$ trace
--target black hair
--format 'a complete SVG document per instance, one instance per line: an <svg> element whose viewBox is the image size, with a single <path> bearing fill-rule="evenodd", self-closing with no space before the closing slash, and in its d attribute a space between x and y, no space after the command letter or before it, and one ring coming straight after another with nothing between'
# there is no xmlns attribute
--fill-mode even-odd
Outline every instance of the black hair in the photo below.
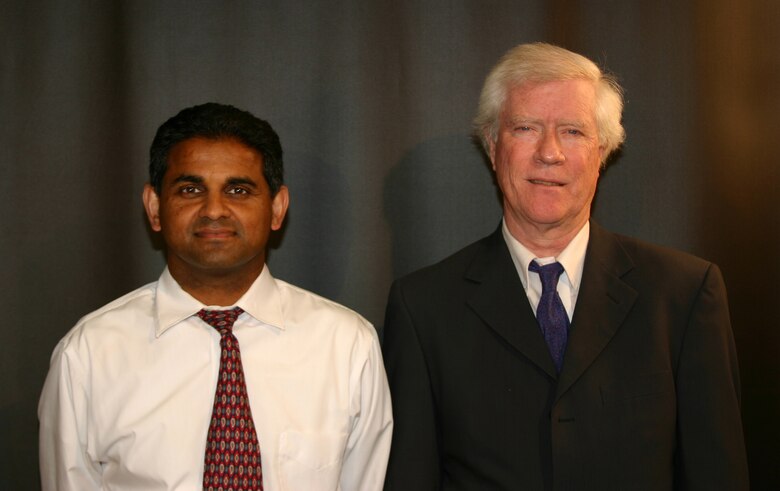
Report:
<svg viewBox="0 0 780 491"><path fill-rule="evenodd" d="M206 103L184 109L161 125L158 129L150 148L150 163L149 168L150 182L158 195L160 195L163 177L167 169L167 158L172 148L177 144L188 139L199 137L211 139L234 138L260 153L263 159L263 175L269 186L273 197L283 184L283 169L282 148L278 136L269 123L256 117L249 112L238 109L232 106L215 103Z"/></svg>

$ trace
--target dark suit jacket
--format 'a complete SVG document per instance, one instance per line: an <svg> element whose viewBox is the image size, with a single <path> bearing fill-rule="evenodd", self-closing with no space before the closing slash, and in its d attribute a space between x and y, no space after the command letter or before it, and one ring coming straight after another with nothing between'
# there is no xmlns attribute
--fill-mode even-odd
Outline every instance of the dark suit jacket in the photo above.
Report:
<svg viewBox="0 0 780 491"><path fill-rule="evenodd" d="M394 282L387 309L383 350L393 401L395 425L386 489L395 491L436 490L669 490L673 489L748 490L746 461L740 416L738 369L723 280L717 266L689 255L609 233L591 221L591 230L580 289L561 372L558 377L500 230L439 263Z"/></svg>

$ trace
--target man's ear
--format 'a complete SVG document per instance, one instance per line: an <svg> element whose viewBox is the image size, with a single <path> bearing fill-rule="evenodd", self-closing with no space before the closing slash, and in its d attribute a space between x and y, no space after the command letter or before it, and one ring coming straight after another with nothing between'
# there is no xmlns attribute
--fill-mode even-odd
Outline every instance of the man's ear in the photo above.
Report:
<svg viewBox="0 0 780 491"><path fill-rule="evenodd" d="M599 160L600 164L599 169L599 175L605 169L606 165L605 147L602 145L600 145L598 151L599 149Z"/></svg>
<svg viewBox="0 0 780 491"><path fill-rule="evenodd" d="M483 136L485 136L483 140L487 145L486 151L492 167L493 171L497 170L496 169L495 162L495 152L496 140L492 136L489 131L486 131Z"/></svg>
<svg viewBox="0 0 780 491"><path fill-rule="evenodd" d="M157 232L161 231L159 212L159 198L153 186L147 183L144 187L142 198L143 203L150 226L153 231Z"/></svg>
<svg viewBox="0 0 780 491"><path fill-rule="evenodd" d="M287 186L281 185L272 199L271 208L272 213L271 226L271 230L279 230L283 223L289 204L289 192Z"/></svg>

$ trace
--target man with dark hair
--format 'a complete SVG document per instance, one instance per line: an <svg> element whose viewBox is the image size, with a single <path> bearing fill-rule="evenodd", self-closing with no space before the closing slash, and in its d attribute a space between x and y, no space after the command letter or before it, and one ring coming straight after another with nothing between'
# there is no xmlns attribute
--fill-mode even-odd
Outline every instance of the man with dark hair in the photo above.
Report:
<svg viewBox="0 0 780 491"><path fill-rule="evenodd" d="M150 149L150 183L159 196L161 190L162 180L168 165L167 160L172 147L184 140L196 137L211 139L230 138L237 139L263 157L263 175L270 188L272 195L276 195L283 183L283 153L278 136L267 121L258 119L250 113L231 106L214 103L207 103L185 109L161 126L155 136Z"/></svg>
<svg viewBox="0 0 780 491"><path fill-rule="evenodd" d="M503 221L494 233L434 265L396 281L391 290L386 317L383 349L393 401L395 427L385 489L395 491L465 490L748 490L747 468L740 416L738 369L723 280L718 267L699 258L605 231L589 218L601 167L623 140L621 87L587 58L555 46L538 43L517 46L506 54L485 80L474 129L491 162L503 200Z"/></svg>
<svg viewBox="0 0 780 491"><path fill-rule="evenodd" d="M150 151L150 183L144 187L143 202L151 228L163 236L167 265L159 280L129 293L81 319L56 347L39 405L41 478L44 491L85 491L105 489L179 490L376 490L382 488L392 429L390 400L376 333L370 324L353 311L272 277L265 263L269 234L282 226L290 198L282 177L282 150L277 135L268 123L234 107L211 103L185 109L159 127Z"/></svg>

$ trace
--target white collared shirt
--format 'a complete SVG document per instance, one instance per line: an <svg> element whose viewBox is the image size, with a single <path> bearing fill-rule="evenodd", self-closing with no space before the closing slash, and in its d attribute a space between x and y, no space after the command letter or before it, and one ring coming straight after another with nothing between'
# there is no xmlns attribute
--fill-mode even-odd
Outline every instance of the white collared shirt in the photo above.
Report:
<svg viewBox="0 0 780 491"><path fill-rule="evenodd" d="M202 490L204 452L220 359L220 333L193 315L205 306L181 289L166 268L158 282L141 287L81 319L56 347L39 404L41 477L44 491L138 490ZM390 397L376 332L365 319L345 307L274 278L266 268L237 304L244 310L233 329L239 342L250 404L260 443L264 486L268 490L381 490L391 443L392 419Z"/></svg>
<svg viewBox="0 0 780 491"><path fill-rule="evenodd" d="M528 267L531 262L535 260L542 266L557 261L563 266L564 270L558 282L557 289L570 321L572 320L580 286L589 236L589 220L585 224L559 255L555 257L538 258L510 234L504 219L502 223L502 232L509 251L534 313L536 312L541 296L542 286L538 273L529 273Z"/></svg>

